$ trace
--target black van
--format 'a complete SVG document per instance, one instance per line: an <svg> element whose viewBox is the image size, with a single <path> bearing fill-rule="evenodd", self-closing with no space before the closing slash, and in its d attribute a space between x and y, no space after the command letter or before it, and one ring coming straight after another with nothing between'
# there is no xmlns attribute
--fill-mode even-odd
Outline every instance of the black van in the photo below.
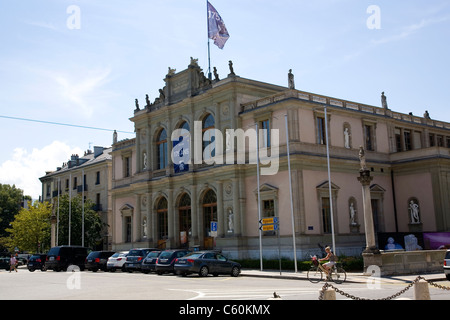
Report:
<svg viewBox="0 0 450 320"><path fill-rule="evenodd" d="M99 270L107 271L107 259L115 253L114 251L92 251L87 257L85 263L85 268L88 270L95 272Z"/></svg>
<svg viewBox="0 0 450 320"><path fill-rule="evenodd" d="M85 267L85 260L88 255L88 248L83 247L79 246L58 246L50 249L47 255L45 266L47 269L57 271L66 270L71 265L78 266L82 272Z"/></svg>

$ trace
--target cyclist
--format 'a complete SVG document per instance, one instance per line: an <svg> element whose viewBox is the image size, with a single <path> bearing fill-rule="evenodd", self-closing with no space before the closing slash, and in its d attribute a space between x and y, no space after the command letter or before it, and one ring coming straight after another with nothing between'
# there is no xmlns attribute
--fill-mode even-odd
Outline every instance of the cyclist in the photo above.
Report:
<svg viewBox="0 0 450 320"><path fill-rule="evenodd" d="M328 245L325 249L325 251L327 254L327 256L323 258L319 259L319 261L329 260L327 261L330 261L324 264L323 265L323 266L327 272L327 274L329 274L331 269L338 259L336 255L332 252L330 247Z"/></svg>

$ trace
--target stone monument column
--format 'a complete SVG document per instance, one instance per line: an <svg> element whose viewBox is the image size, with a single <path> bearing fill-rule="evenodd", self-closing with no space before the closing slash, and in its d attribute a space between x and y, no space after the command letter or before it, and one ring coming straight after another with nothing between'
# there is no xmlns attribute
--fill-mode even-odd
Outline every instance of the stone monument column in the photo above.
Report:
<svg viewBox="0 0 450 320"><path fill-rule="evenodd" d="M375 234L371 202L370 188L370 184L373 179L370 175L370 171L366 169L360 171L360 175L357 180L362 184L363 205L365 233L366 239L366 248L363 253L373 253L377 251L377 248L375 242Z"/></svg>
<svg viewBox="0 0 450 320"><path fill-rule="evenodd" d="M359 154L360 164L361 165L360 174L357 179L362 185L363 204L364 218L365 234L366 238L366 247L362 254L364 263L364 275L371 275L368 271L370 267L375 266L382 267L382 261L380 252L377 248L375 241L375 233L373 219L373 215L372 211L370 189L370 184L373 179L370 175L370 170L366 166L365 152L362 146L360 146Z"/></svg>

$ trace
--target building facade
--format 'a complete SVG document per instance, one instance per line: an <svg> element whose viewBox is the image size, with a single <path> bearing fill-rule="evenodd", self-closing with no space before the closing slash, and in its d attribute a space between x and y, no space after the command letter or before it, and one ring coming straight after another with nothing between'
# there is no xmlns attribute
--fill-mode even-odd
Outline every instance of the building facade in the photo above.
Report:
<svg viewBox="0 0 450 320"><path fill-rule="evenodd" d="M42 194L41 201L47 201L53 204L53 208L57 208L58 195L69 194L73 197L80 196L84 196L84 199L90 199L94 204L94 210L100 215L102 223L105 227L102 231L102 243L99 247L105 250L112 249L110 223L112 217L110 191L112 178L112 170L111 147L107 148L95 146L93 151L89 150L81 157L78 155L72 155L70 159L55 171L46 172L46 175L40 178L42 185ZM56 216L56 211L53 215Z"/></svg>
<svg viewBox="0 0 450 320"><path fill-rule="evenodd" d="M450 179L450 124L424 117L403 114L390 110L383 93L381 108L296 90L290 72L288 88L243 78L236 75L230 61L230 73L225 79L206 79L196 60L192 58L188 68L178 73L170 68L159 96L152 104L146 95L146 105L140 108L138 100L131 121L135 124L136 138L118 141L112 145L112 245L116 250L134 247L151 247L172 248L179 247L220 249L234 258L254 258L259 256L260 243L265 257L278 256L278 250L286 257L293 257L293 229L298 257L307 256L319 244L331 244L331 235L335 233L337 253L359 254L365 245L362 190L358 180L360 164L358 156L360 145L364 148L368 167L374 177L371 186L371 201L376 232L383 241L386 234L450 232ZM276 230L260 231L260 218L276 217L279 221ZM329 145L331 180L327 180L327 132ZM292 186L292 216L289 179ZM289 144L290 170L288 166L287 148ZM261 175L256 173L259 164Z"/></svg>

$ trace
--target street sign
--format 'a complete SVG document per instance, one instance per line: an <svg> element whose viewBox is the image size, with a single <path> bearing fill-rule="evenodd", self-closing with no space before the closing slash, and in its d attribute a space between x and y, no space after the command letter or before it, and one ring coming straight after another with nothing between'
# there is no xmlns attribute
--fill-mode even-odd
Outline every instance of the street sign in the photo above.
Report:
<svg viewBox="0 0 450 320"><path fill-rule="evenodd" d="M260 223L264 225L273 224L278 224L278 217L273 217L269 218L264 218L260 220Z"/></svg>
<svg viewBox="0 0 450 320"><path fill-rule="evenodd" d="M260 225L260 230L265 231L277 231L278 229L278 224L265 224L261 226Z"/></svg>
<svg viewBox="0 0 450 320"><path fill-rule="evenodd" d="M210 223L211 229L210 236L213 237L217 237L217 234L218 222L214 221L211 221L211 225Z"/></svg>

